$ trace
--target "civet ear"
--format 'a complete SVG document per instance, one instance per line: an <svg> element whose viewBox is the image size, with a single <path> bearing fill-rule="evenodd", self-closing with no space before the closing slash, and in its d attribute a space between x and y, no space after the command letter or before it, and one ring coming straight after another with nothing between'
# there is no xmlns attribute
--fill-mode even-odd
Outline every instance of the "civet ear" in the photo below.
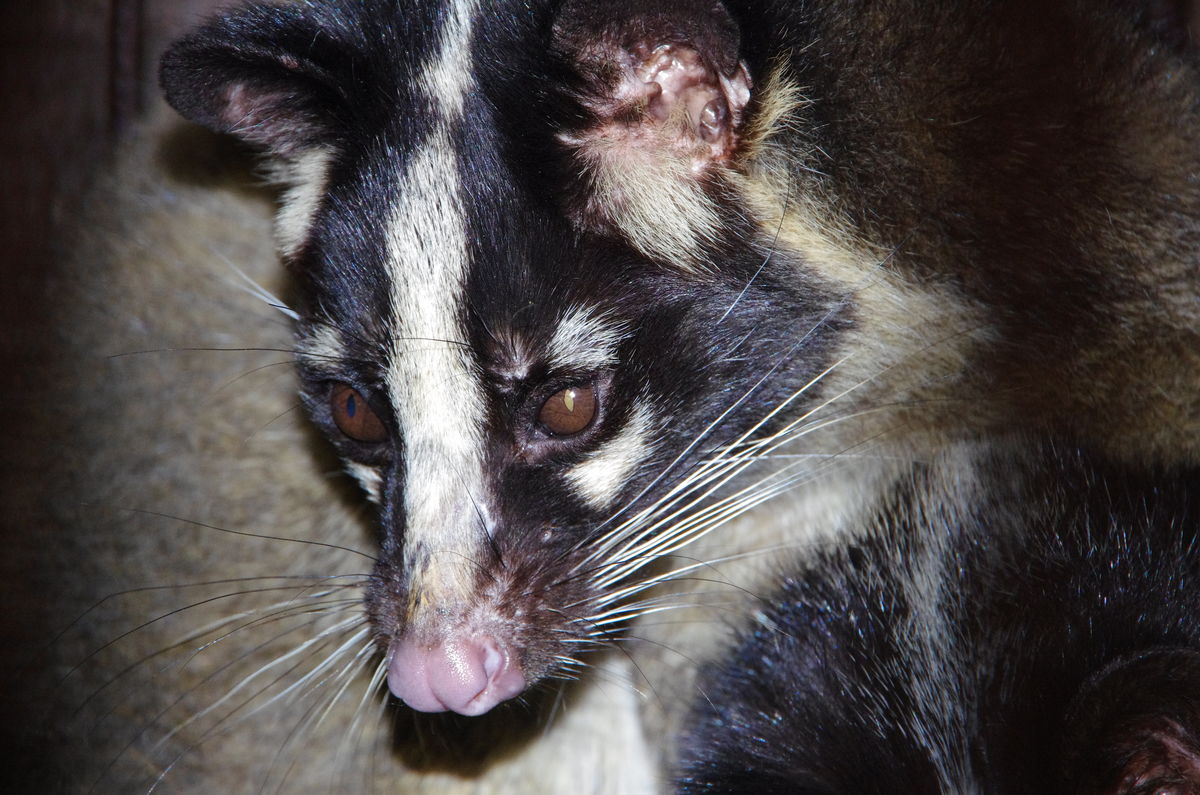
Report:
<svg viewBox="0 0 1200 795"><path fill-rule="evenodd" d="M184 117L218 132L230 134L285 158L310 148L331 143L351 104L344 87L354 84L345 74L354 64L354 47L335 38L338 26L326 26L301 4L286 6L253 6L220 18L173 44L161 60L160 81L168 102Z"/></svg>
<svg viewBox="0 0 1200 795"><path fill-rule="evenodd" d="M1189 649L1164 649L1141 654L1114 664L1090 679L1077 695L1067 717L1062 749L1061 791L1089 795L1193 795L1200 792L1200 652Z"/></svg>
<svg viewBox="0 0 1200 795"><path fill-rule="evenodd" d="M659 148L661 156L688 155L698 171L706 164L729 156L735 145L742 116L750 95L750 79L738 56L740 37L732 18L718 2L629 3L622 0L569 0L562 8L555 29L557 47L567 55L583 78L581 98L596 120L591 128L581 132L587 146Z"/></svg>
<svg viewBox="0 0 1200 795"><path fill-rule="evenodd" d="M734 158L751 92L751 78L739 55L740 35L734 20L719 2L687 1L645 3L622 0L566 0L554 24L554 47L578 79L569 90L581 109L577 123L566 122L561 136L587 183L581 216L583 224L619 230L647 253L672 258L711 231L713 220L700 192L713 171Z"/></svg>
<svg viewBox="0 0 1200 795"><path fill-rule="evenodd" d="M1139 26L1149 30L1161 40L1183 48L1195 48L1200 38L1200 8L1194 0L1119 0L1117 5L1132 16Z"/></svg>

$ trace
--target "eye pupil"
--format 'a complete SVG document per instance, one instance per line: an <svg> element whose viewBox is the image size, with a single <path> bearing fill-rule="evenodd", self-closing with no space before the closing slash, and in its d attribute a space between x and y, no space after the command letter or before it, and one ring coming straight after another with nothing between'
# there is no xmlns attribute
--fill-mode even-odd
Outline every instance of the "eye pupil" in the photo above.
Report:
<svg viewBox="0 0 1200 795"><path fill-rule="evenodd" d="M359 392L347 384L342 383L334 386L330 396L330 410L334 423L345 436L353 440L366 443L377 443L385 441L388 435L386 427Z"/></svg>
<svg viewBox="0 0 1200 795"><path fill-rule="evenodd" d="M555 394L545 401L539 413L539 422L552 434L558 436L567 436L579 433L590 425L596 413L596 398L594 389L590 387L570 387Z"/></svg>

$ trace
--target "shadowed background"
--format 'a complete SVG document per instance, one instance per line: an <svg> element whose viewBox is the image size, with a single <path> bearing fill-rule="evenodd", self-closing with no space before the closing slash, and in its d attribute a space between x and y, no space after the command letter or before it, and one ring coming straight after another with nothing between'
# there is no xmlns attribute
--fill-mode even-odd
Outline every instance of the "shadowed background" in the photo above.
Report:
<svg viewBox="0 0 1200 795"><path fill-rule="evenodd" d="M56 585L36 564L39 550L56 543L38 496L54 485L41 482L54 451L43 442L54 425L55 408L38 399L42 347L56 308L46 286L58 248L69 232L89 179L123 129L155 100L157 58L168 42L218 7L233 4L214 0L0 0L6 15L0 30L0 309L0 541L0 637L5 647L0 656L0 708L5 716L0 746L13 755L30 752L18 743L24 724L38 717L38 703L30 704L29 667L60 627L48 626L47 609ZM22 760L3 765L0 784Z"/></svg>

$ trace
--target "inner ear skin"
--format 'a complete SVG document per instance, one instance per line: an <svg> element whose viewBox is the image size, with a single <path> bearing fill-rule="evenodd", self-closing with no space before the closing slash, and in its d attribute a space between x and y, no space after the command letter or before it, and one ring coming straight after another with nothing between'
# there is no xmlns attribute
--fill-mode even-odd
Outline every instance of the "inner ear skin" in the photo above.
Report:
<svg viewBox="0 0 1200 795"><path fill-rule="evenodd" d="M1200 652L1189 649L1170 649L1150 652L1112 664L1084 684L1066 715L1060 753L1060 791L1088 795L1193 795L1200 792Z"/></svg>
<svg viewBox="0 0 1200 795"><path fill-rule="evenodd" d="M732 21L720 6L684 3L657 13L641 13L618 1L587 5L570 1L562 9L555 33L556 45L581 74L585 85L580 98L592 117L590 126L574 141L582 145L635 147L641 149L690 152L697 172L710 162L728 158L737 144L737 130L750 95L750 78L744 65L738 61L739 36Z"/></svg>
<svg viewBox="0 0 1200 795"><path fill-rule="evenodd" d="M700 162L722 159L731 153L736 143L736 130L749 96L749 79L744 67L739 65L730 76L719 74L700 52L689 46L670 43L657 43L650 48L642 41L633 52L626 53L626 67L621 71L616 96L618 104L635 111L647 123L656 123L678 138L677 146L690 148L699 143L708 144L708 157L701 157ZM640 120L635 116L630 126Z"/></svg>

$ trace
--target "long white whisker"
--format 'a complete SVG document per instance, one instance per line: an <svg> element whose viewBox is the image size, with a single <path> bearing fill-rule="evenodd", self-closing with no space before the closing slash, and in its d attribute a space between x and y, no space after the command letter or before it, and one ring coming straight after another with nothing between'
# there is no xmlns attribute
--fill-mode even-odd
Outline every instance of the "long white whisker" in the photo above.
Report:
<svg viewBox="0 0 1200 795"><path fill-rule="evenodd" d="M299 313L287 306L285 302L280 299L248 275L221 252L217 251L216 256L224 262L242 282L234 285L239 289L253 296L294 321L300 320Z"/></svg>
<svg viewBox="0 0 1200 795"><path fill-rule="evenodd" d="M370 631L365 627L328 655L298 680L280 692L273 695L264 702L239 715L237 713L272 686L297 668L301 663L297 663L274 680L258 690L220 719L217 724L175 756L162 770L147 792L153 792L182 758L188 753L217 735L231 731L233 727L270 707L299 687L303 686L326 668L350 646L359 641ZM164 736L155 746L160 746L184 728L212 712L258 676L297 654L305 652L318 641L324 641L331 635L344 630L364 620L360 617L330 628L290 652L267 663L240 682L215 703L195 714Z"/></svg>
<svg viewBox="0 0 1200 795"><path fill-rule="evenodd" d="M579 567L594 563L598 557L609 556L614 546L622 543L627 547L638 542L661 526L661 522L646 527L632 537L628 535L629 529L643 523L651 516L673 507L695 493L697 481L703 483L706 477L723 481L724 463L718 454L717 459L699 464L697 472L675 485L656 503L610 531L605 538L596 544L596 548L580 562ZM734 441L734 446L743 442L805 392L846 360L842 358L790 395ZM694 506L697 500L692 500L689 504L670 514L674 516ZM710 425L687 450L692 449L714 426ZM803 415L807 417L819 410L831 401L827 401ZM713 423L718 423L735 407L731 407ZM716 470L709 476L710 470Z"/></svg>
<svg viewBox="0 0 1200 795"><path fill-rule="evenodd" d="M376 662L375 669L358 703L353 712L353 717L346 733L346 742L342 744L348 747L350 738L360 735L362 730L364 716L371 699L379 697L388 669L386 658L380 655ZM374 646L374 640L369 640L367 646L368 651ZM387 701L386 697L379 700L386 706ZM366 654L363 659L370 660L370 655Z"/></svg>
<svg viewBox="0 0 1200 795"><path fill-rule="evenodd" d="M160 746L188 726L210 714L236 696L263 675L288 661L305 654L315 647L319 648L331 637L363 622L362 616L357 616L352 619L334 625L322 631L283 654L264 664L244 678L213 703L181 722L159 740ZM290 692L309 679L315 671L327 664L328 658L297 681L289 686L281 693L269 699L267 703L246 714L243 718L276 701L280 696ZM351 638L352 641L364 637L370 630L362 629Z"/></svg>
<svg viewBox="0 0 1200 795"><path fill-rule="evenodd" d="M267 621L274 615L282 615L329 609L325 606L308 604L294 605L295 597L272 604L229 615L192 630L176 641L170 642L130 664L93 690L76 708L76 713L83 709L115 683L119 681L131 670L174 649L191 644L215 632L223 632L227 626L236 626L232 631L215 640L204 643L192 656L216 642L247 627ZM80 668L86 661L125 638L167 617L226 598L301 587L297 586L287 586L230 593L197 602L163 614L115 638L94 651L69 671L64 679ZM327 594L317 594L312 598L320 598ZM274 614L266 612L279 610ZM285 610L289 605L294 609Z"/></svg>
<svg viewBox="0 0 1200 795"><path fill-rule="evenodd" d="M360 669L370 661L373 645L368 637L359 650L351 655L346 664L320 682L316 682L309 688L309 692L315 692L329 682L342 682L331 692L327 693L323 708L319 702L312 705L298 721L280 746L268 771L267 778L271 778L270 771L274 770L277 761L297 737L320 726L340 700ZM295 764L295 759L279 779L279 787L283 788ZM331 661L344 649L348 649L354 643L352 639L329 657ZM335 758L335 762L341 752L340 743ZM361 639L365 632L361 632L354 637Z"/></svg>
<svg viewBox="0 0 1200 795"><path fill-rule="evenodd" d="M676 507L682 499L673 500L666 508L672 508L671 512L643 526L625 542L619 553L613 555L613 561L610 567L614 572L606 580L626 576L632 570L621 570L622 563L633 558L643 560L647 551L658 548L672 551L679 546L671 541L691 528L709 506L696 513L695 509L703 504L722 488L759 460L762 454L740 455L729 459L719 458L718 465L710 471L702 471L695 479L689 478L681 484L689 487L686 504ZM806 425L800 433L777 434L767 438L775 441L767 450L768 453L807 434L862 414L858 413ZM736 499L737 495L783 476L788 471L799 467L799 462L794 462L768 475L758 482L723 500ZM818 406L805 416L823 408ZM662 529L667 527L668 531L664 536Z"/></svg>

